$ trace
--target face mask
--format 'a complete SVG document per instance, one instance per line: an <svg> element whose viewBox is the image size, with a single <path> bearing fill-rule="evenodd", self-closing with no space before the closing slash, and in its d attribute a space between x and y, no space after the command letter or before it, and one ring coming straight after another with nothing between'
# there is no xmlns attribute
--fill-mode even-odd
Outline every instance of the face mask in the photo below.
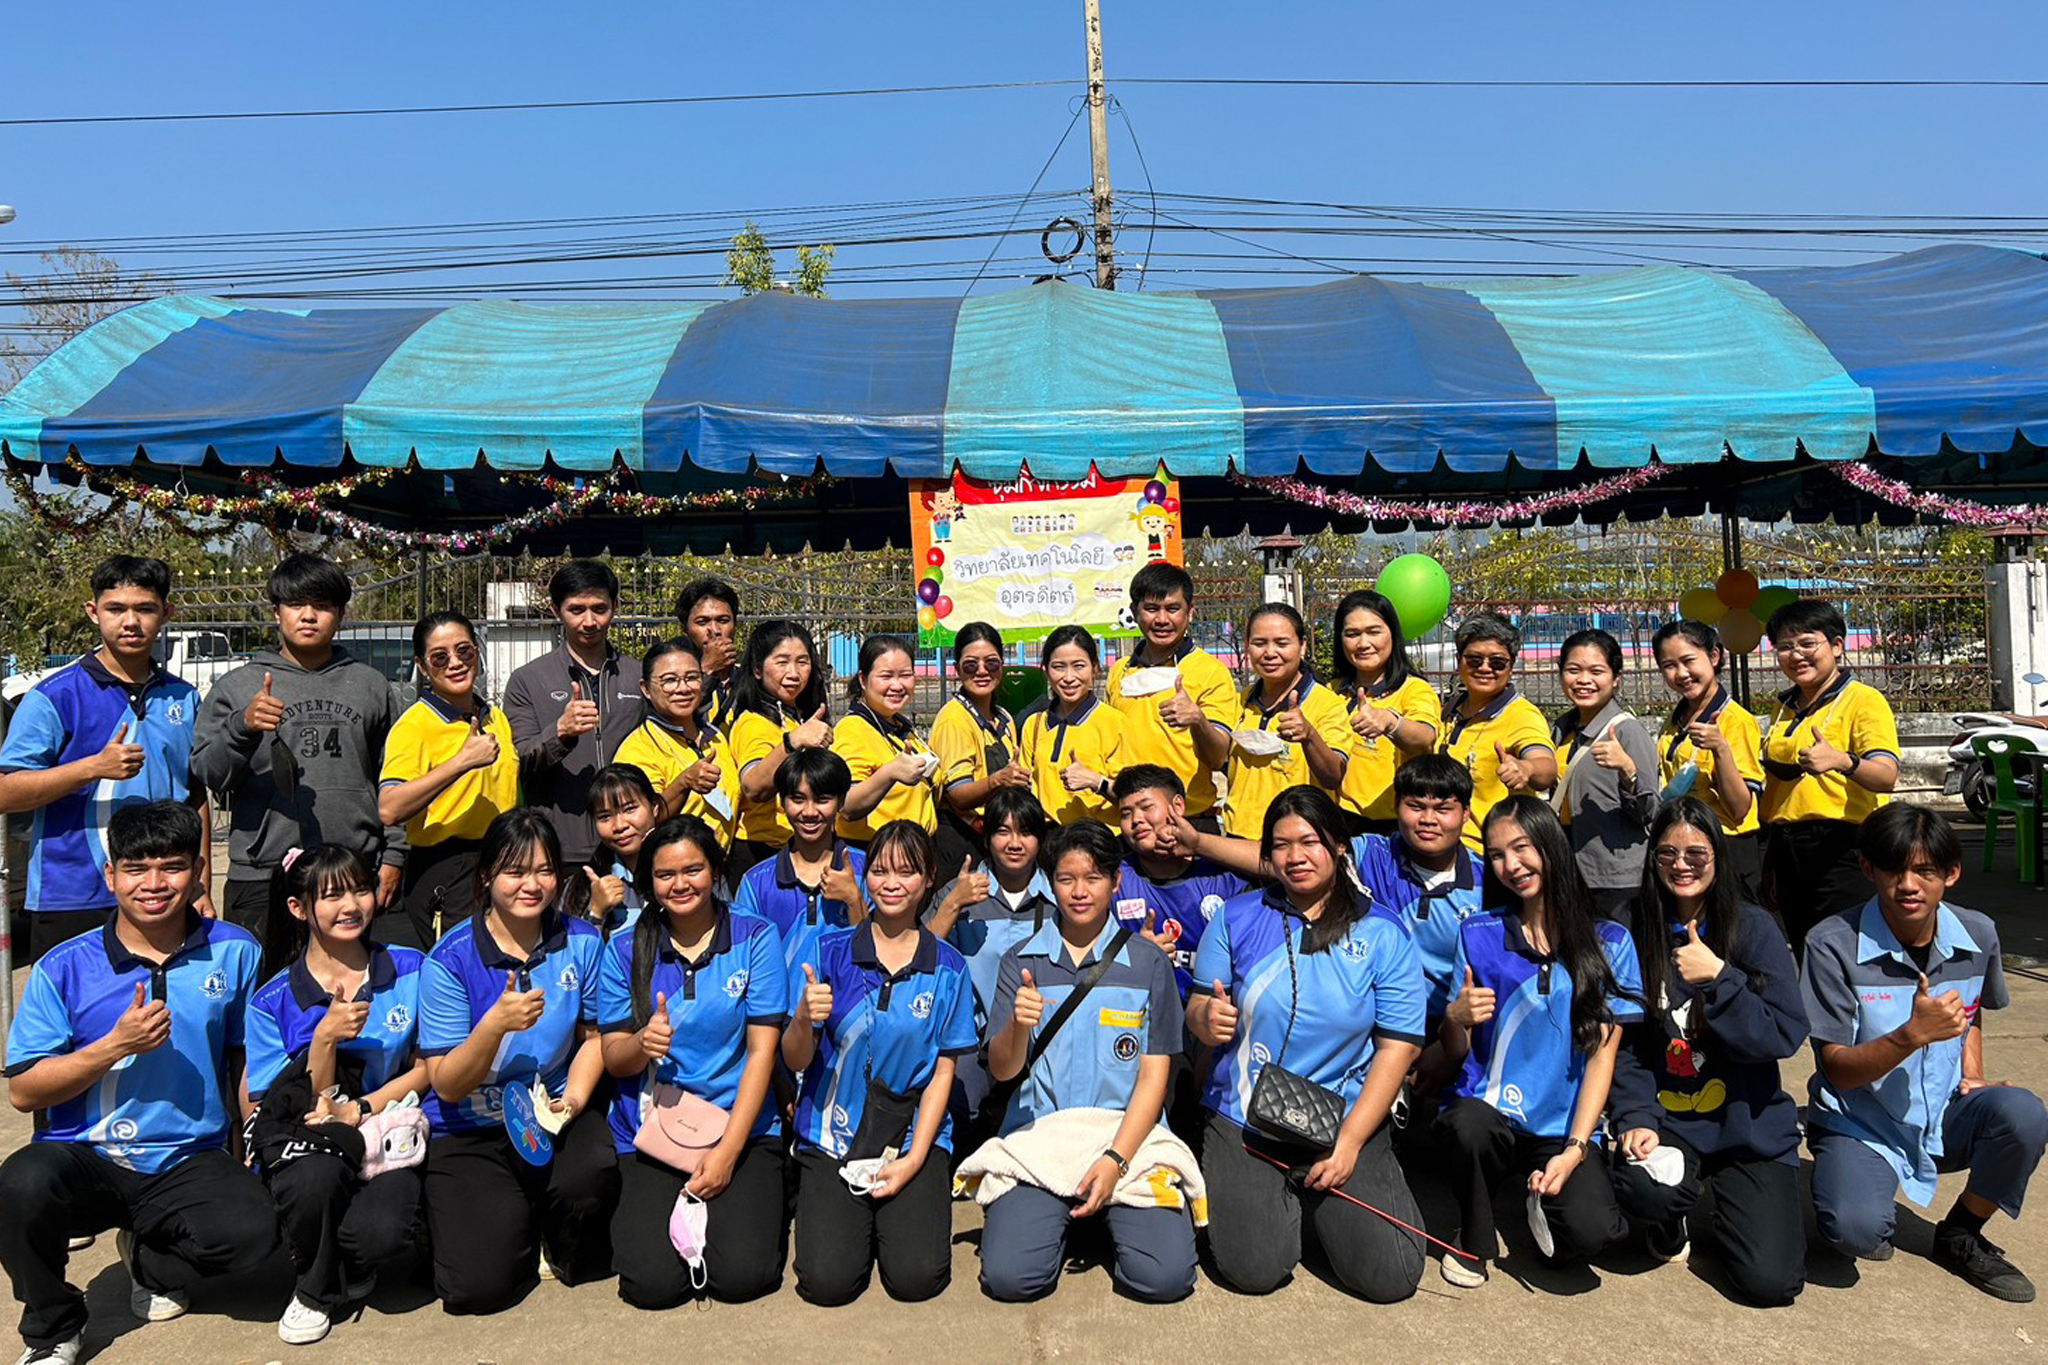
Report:
<svg viewBox="0 0 2048 1365"><path fill-rule="evenodd" d="M685 1190L679 1193L669 1221L669 1237L672 1245L689 1267L693 1286L700 1291L706 1283L705 1250L707 1239L708 1206L700 1199Z"/></svg>

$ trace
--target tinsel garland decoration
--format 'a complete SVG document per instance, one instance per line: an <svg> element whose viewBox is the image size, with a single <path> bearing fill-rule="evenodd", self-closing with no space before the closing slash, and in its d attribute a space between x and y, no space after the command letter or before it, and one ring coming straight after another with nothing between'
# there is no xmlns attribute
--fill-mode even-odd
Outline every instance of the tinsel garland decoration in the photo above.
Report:
<svg viewBox="0 0 2048 1365"><path fill-rule="evenodd" d="M1887 478L1861 463L1846 463L1826 466L1836 475L1862 493L1900 509L1980 530L2029 528L2048 529L2048 506L2029 504L1995 506L1914 489L1900 481Z"/></svg>
<svg viewBox="0 0 2048 1365"><path fill-rule="evenodd" d="M1320 510L1371 520L1394 520L1426 525L1477 526L1534 519L1560 513L1574 512L1636 491L1668 475L1672 467L1661 464L1650 464L1584 485L1520 498L1461 500L1409 500L1364 496L1287 477L1255 477L1233 472L1229 477L1237 484Z"/></svg>

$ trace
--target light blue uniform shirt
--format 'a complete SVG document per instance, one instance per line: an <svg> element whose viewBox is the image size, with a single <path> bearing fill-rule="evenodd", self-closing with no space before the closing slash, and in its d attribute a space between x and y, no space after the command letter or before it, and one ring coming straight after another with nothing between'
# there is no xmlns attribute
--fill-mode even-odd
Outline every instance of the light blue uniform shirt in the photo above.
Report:
<svg viewBox="0 0 2048 1365"><path fill-rule="evenodd" d="M1411 931L1428 985L1427 1016L1431 1028L1444 1016L1455 982L1462 983L1462 973L1454 978L1451 967L1461 924L1483 910L1479 859L1460 844L1456 847L1451 879L1432 888L1423 887L1423 872L1409 860L1405 844L1396 836L1365 834L1353 839L1350 850L1361 881L1376 905L1395 913Z"/></svg>
<svg viewBox="0 0 2048 1365"><path fill-rule="evenodd" d="M797 878L787 844L774 855L753 866L742 878L731 907L735 913L757 916L771 924L777 932L788 969L794 971L798 962L814 959L816 940L824 933L850 926L849 906L824 896L820 887L807 886ZM865 853L841 842L835 846L865 896Z"/></svg>
<svg viewBox="0 0 2048 1365"><path fill-rule="evenodd" d="M171 1035L162 1047L122 1059L82 1093L41 1113L33 1139L83 1143L119 1166L152 1176L193 1155L226 1146L231 1118L223 1095L235 1089L235 1079L226 1075L227 1052L244 1047L244 1022L258 977L261 947L245 929L188 912L188 937L161 966L136 957L117 939L114 922L52 948L32 969L9 1032L7 1076L16 1077L44 1059L74 1052L106 1036L133 1005L136 983L148 985L148 998L165 1001L171 1017Z"/></svg>
<svg viewBox="0 0 2048 1365"><path fill-rule="evenodd" d="M1342 1095L1348 1107L1361 1090L1381 1039L1423 1044L1424 979L1411 936L1398 918L1383 909L1367 908L1329 948L1309 955L1301 950L1305 921L1271 888L1234 897L1210 924L1195 961L1196 993L1211 994L1214 980L1223 980L1240 1013L1237 1031L1230 1042L1215 1050L1202 1096L1205 1107L1242 1126L1260 1070L1270 1061Z"/></svg>
<svg viewBox="0 0 2048 1365"><path fill-rule="evenodd" d="M417 1037L420 970L426 955L410 948L371 944L367 978L353 1000L369 1003L368 1016L358 1036L336 1044L338 1063L360 1069L360 1088L353 1093L359 1098L380 1088L413 1065ZM291 1062L303 1056L333 1000L307 969L303 955L257 990L247 1020L247 1082L251 1099L261 1098Z"/></svg>

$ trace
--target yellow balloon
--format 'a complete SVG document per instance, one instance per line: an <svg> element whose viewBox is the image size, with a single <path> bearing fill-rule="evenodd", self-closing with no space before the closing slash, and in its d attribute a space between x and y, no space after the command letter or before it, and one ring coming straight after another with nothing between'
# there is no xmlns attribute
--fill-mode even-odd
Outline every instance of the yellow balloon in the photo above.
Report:
<svg viewBox="0 0 2048 1365"><path fill-rule="evenodd" d="M1678 609L1681 617L1707 624L1716 624L1730 613L1730 608L1718 595L1714 587L1699 587L1686 592L1678 599Z"/></svg>
<svg viewBox="0 0 2048 1365"><path fill-rule="evenodd" d="M1747 654L1755 649L1762 639L1763 625L1750 610L1743 608L1729 611L1717 625L1723 645L1738 654Z"/></svg>

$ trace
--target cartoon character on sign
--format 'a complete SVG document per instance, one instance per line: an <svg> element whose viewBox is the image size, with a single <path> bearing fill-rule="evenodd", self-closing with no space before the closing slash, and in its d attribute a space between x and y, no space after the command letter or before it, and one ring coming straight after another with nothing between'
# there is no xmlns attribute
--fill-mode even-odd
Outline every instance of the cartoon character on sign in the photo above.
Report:
<svg viewBox="0 0 2048 1365"><path fill-rule="evenodd" d="M1168 497L1166 484L1156 479L1146 484L1134 508L1132 519L1145 539L1145 563L1159 562L1167 558L1167 544L1175 532L1174 517L1179 510L1178 500Z"/></svg>
<svg viewBox="0 0 2048 1365"><path fill-rule="evenodd" d="M957 496L949 486L933 491L929 502L933 539L940 542L949 541L952 522L964 518L964 510Z"/></svg>

